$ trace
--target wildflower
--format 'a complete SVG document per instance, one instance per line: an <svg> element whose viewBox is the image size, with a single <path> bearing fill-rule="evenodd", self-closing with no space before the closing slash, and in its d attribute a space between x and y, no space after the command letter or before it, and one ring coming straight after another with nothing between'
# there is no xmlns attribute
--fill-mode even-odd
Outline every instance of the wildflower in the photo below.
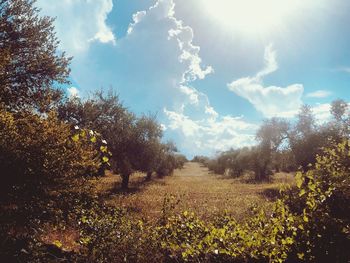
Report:
<svg viewBox="0 0 350 263"><path fill-rule="evenodd" d="M107 144L107 141L103 139L102 142L103 144Z"/></svg>
<svg viewBox="0 0 350 263"><path fill-rule="evenodd" d="M73 127L77 130L80 128L78 127L80 126L76 125Z"/></svg>

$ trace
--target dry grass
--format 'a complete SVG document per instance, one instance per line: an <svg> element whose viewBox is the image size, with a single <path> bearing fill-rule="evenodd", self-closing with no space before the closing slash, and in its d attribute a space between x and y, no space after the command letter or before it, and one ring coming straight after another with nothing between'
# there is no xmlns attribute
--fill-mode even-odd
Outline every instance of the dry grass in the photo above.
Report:
<svg viewBox="0 0 350 263"><path fill-rule="evenodd" d="M174 195L180 202L177 207L177 210L189 210L193 211L203 219L208 219L225 211L239 219L243 218L252 205L260 205L268 206L278 194L280 187L284 184L293 184L293 175L284 173L275 174L271 183L252 184L246 183L242 179L238 179L212 174L204 167L197 163L186 163L184 169L174 171L174 175L163 178L155 178L150 182L144 183L144 179L145 175L141 174L133 175L130 183L131 189L129 193L115 193L108 196L108 203L125 208L136 216L151 220L155 219L160 215L164 198L167 195ZM99 191L108 193L120 185L120 177L108 174L99 182Z"/></svg>

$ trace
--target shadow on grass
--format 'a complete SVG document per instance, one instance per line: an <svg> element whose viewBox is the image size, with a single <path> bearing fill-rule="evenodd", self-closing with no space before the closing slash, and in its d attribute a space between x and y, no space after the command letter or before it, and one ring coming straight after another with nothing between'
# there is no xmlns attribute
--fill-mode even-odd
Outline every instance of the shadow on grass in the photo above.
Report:
<svg viewBox="0 0 350 263"><path fill-rule="evenodd" d="M270 188L266 189L259 193L261 195L268 199L270 201L275 201L281 197L280 190L276 188Z"/></svg>
<svg viewBox="0 0 350 263"><path fill-rule="evenodd" d="M103 196L106 197L113 195L125 195L125 196L134 194L142 192L150 185L166 185L166 182L159 180L165 177L155 177L151 179L145 178L141 178L136 181L133 181L129 183L129 187L127 189L123 189L121 186L121 182L117 182L113 183L113 187L104 192Z"/></svg>

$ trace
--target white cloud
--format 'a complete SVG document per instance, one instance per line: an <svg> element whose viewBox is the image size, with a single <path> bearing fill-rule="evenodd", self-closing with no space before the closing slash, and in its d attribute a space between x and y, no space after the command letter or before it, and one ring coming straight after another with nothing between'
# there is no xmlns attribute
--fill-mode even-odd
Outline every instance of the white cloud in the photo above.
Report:
<svg viewBox="0 0 350 263"><path fill-rule="evenodd" d="M187 116L181 113L165 109L164 112L168 117L170 122L167 127L168 129L181 138L185 138L185 140L181 140L180 148L186 151L191 156L200 153L200 154L213 155L217 152L239 147L248 146L255 144L255 132L258 127L254 124L249 123L245 121L240 117L225 116L212 119L208 119L194 120Z"/></svg>
<svg viewBox="0 0 350 263"><path fill-rule="evenodd" d="M67 88L67 91L69 95L69 97L79 97L79 90L75 87L69 87L71 88Z"/></svg>
<svg viewBox="0 0 350 263"><path fill-rule="evenodd" d="M295 115L302 104L302 100L301 100L304 89L302 84L293 84L286 87L282 87L272 86L264 87L262 79L263 77L272 73L278 69L278 65L276 59L276 54L271 45L266 47L264 57L266 66L253 77L247 77L239 79L228 84L228 88L236 94L248 100L258 111L262 112L264 116L269 117L279 116L280 117L292 117Z"/></svg>
<svg viewBox="0 0 350 263"><path fill-rule="evenodd" d="M258 78L260 80L261 78L274 72L278 69L278 64L276 58L276 52L273 48L272 43L265 48L264 56L265 68L259 72L257 73L256 78Z"/></svg>
<svg viewBox="0 0 350 263"><path fill-rule="evenodd" d="M159 117L166 137L174 139L180 150L189 155L198 154L211 154L218 150L225 150L231 147L238 147L252 144L255 138L254 134L256 126L245 121L240 117L222 116L211 106L208 96L191 85L194 80L204 78L213 71L212 67L204 65L200 55L200 47L193 44L193 31L191 27L184 25L182 21L176 18L174 10L174 0L158 0L156 4L146 10L135 13L125 36L117 41L115 45L106 46L103 54L108 54L108 61L110 68L106 71L101 65L105 63L106 56L99 56L86 52L81 56L76 56L72 64L72 76L75 82L86 91L93 90L97 87L113 85L125 105L135 112L149 111L161 113ZM65 26L68 31L58 30L64 37L63 45L76 53L88 49L92 39L96 39L96 32L106 32L102 30L90 30L86 32L77 29L71 32L71 24L75 21L88 21L88 26L92 23L91 18L80 15L72 22L62 21L74 14L73 10L62 11L58 9L58 15L57 25ZM102 0L97 1L88 1L87 5L97 13L101 14L100 9L94 9L92 5L101 6ZM66 6L68 10L77 6L73 3L79 3L83 0L78 0ZM101 36L106 34L98 35L98 41L103 42L109 39ZM107 15L109 9L104 9L103 14ZM54 4L55 8L61 6L58 2ZM94 24L97 28L98 20L94 19ZM68 42L70 38L79 44ZM41 0L43 6L47 1ZM272 61L267 54L266 59ZM67 13L65 17L62 13Z"/></svg>
<svg viewBox="0 0 350 263"><path fill-rule="evenodd" d="M133 29L137 23L139 23L144 16L145 16L147 12L145 11L140 11L134 14L133 15L133 23L130 24L128 28L127 33L130 34L132 33Z"/></svg>
<svg viewBox="0 0 350 263"><path fill-rule="evenodd" d="M317 105L312 107L312 112L314 113L317 123L321 124L326 122L330 120L331 119L331 115L330 111L331 109L331 105L328 103L324 103L326 104L317 104Z"/></svg>
<svg viewBox="0 0 350 263"><path fill-rule="evenodd" d="M190 155L199 154L212 154L219 150L226 150L232 147L238 147L252 144L255 138L254 134L256 126L246 122L242 119L229 116L220 116L211 105L208 96L190 85L192 81L204 78L214 70L209 66L203 67L200 55L200 47L193 44L193 30L175 17L174 9L175 5L172 0L159 0L156 4L147 10L136 13L133 17L133 22L129 26L127 35L125 39L120 40L121 46L132 53L137 59L131 68L135 71L134 79L140 78L142 84L147 77L152 86L152 90L148 89L147 93L162 98L164 118L162 127L171 138L175 138L179 148ZM147 72L146 76L138 76L139 70L134 68L139 66L144 68L139 72ZM148 65L143 64L145 60Z"/></svg>
<svg viewBox="0 0 350 263"><path fill-rule="evenodd" d="M76 55L88 49L91 42L96 41L103 43L110 43L115 44L115 37L110 27L106 23L107 15L112 11L113 5L112 0L96 0L92 1L80 0L62 0L58 1L54 0L37 0L36 5L42 9L42 14L57 18L55 22L55 28L57 32L57 35L60 40L60 47L70 55Z"/></svg>
<svg viewBox="0 0 350 263"><path fill-rule="evenodd" d="M188 87L186 86L180 85L179 89L180 89L181 92L187 95L189 100L191 104L198 105L199 103L199 92L193 88Z"/></svg>
<svg viewBox="0 0 350 263"><path fill-rule="evenodd" d="M318 91L311 92L307 94L306 93L306 97L311 98L325 98L331 95L332 93L330 91L322 90L316 90Z"/></svg>
<svg viewBox="0 0 350 263"><path fill-rule="evenodd" d="M139 30L139 32L143 30L146 24L163 22L167 27L167 40L170 41L175 40L178 45L178 50L180 53L178 57L179 62L187 69L182 74L182 78L180 82L184 83L198 79L203 79L208 74L213 73L213 67L208 66L203 69L201 65L202 61L199 55L200 47L193 44L193 31L191 27L183 25L183 22L175 17L175 3L171 0L158 0L155 5L151 7L146 11L139 11L133 15L133 23L130 24L127 31L129 35L133 34L135 30Z"/></svg>

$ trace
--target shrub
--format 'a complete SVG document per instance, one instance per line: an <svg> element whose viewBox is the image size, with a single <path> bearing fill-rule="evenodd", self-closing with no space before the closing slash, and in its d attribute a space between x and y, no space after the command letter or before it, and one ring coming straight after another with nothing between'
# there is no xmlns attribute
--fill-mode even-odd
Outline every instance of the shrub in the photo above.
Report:
<svg viewBox="0 0 350 263"><path fill-rule="evenodd" d="M93 149L93 145L85 139L77 140L72 139L71 128L57 119L55 113L49 113L45 118L28 112L10 113L0 108L0 163L1 179L0 194L1 226L0 233L4 238L0 248L1 254L13 245L12 242L22 244L20 247L14 248L19 250L31 240L35 240L41 225L45 222L59 222L63 220L67 220L76 200L90 194L91 189L86 180L86 176L95 174L100 165L99 154ZM18 232L18 228L23 229Z"/></svg>
<svg viewBox="0 0 350 263"><path fill-rule="evenodd" d="M61 188L72 183L73 180L85 175L94 174L99 166L99 160L96 160L97 153L90 144L83 140L73 141L70 127L57 119L55 113L49 113L47 117L43 118L37 115L29 113L22 113L14 114L1 110L0 113L0 160L2 180L2 194L9 195L16 193L23 196L30 197L34 194L47 193Z"/></svg>
<svg viewBox="0 0 350 263"><path fill-rule="evenodd" d="M85 208L81 209L79 222L80 234L80 239L79 241L82 246L79 256L82 262L161 262L162 255L159 252L158 244L156 234L151 226L145 224L142 220L138 220L128 216L124 210L116 208L109 207L97 202L91 202L88 209Z"/></svg>
<svg viewBox="0 0 350 263"><path fill-rule="evenodd" d="M296 176L298 191L285 196L286 203L296 215L303 218L304 222L296 244L296 249L307 261L324 262L347 262L350 258L350 254L348 249L350 246L350 218L349 220L350 208L350 141L346 140L341 143L337 144L330 148L324 150L324 154L316 157L316 162L315 169L304 173L299 172Z"/></svg>

